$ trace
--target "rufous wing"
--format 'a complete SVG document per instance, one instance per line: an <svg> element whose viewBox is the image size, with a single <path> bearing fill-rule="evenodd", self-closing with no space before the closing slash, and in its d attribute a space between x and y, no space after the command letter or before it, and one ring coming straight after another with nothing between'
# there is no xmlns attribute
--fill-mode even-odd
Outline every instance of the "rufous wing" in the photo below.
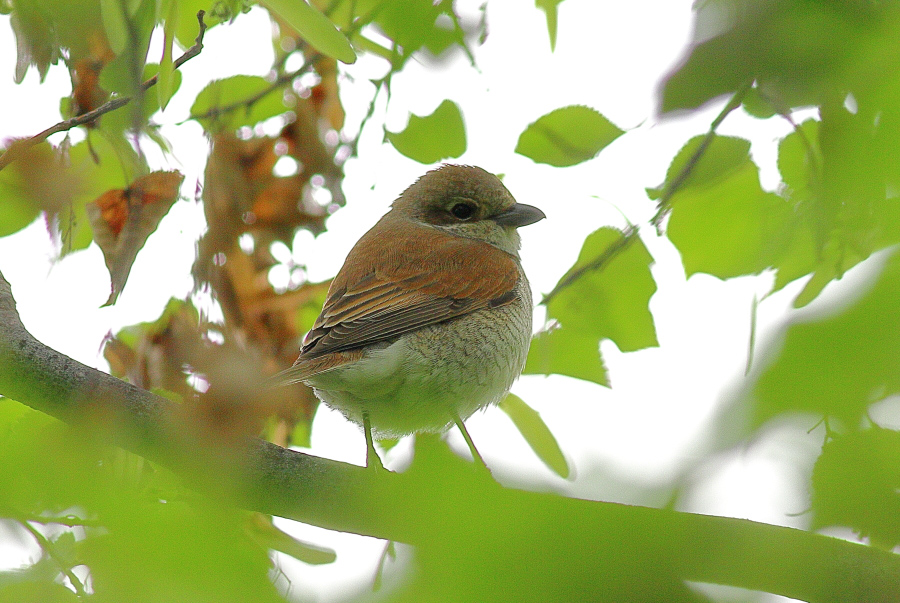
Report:
<svg viewBox="0 0 900 603"><path fill-rule="evenodd" d="M488 243L453 235L425 226L410 226L407 222L403 228L385 225L370 231L356 244L330 287L322 312L306 337L297 363L285 373L290 382L296 382L361 357L363 348L372 344L393 339L409 332L487 308L505 305L515 300L520 273L515 258Z"/></svg>

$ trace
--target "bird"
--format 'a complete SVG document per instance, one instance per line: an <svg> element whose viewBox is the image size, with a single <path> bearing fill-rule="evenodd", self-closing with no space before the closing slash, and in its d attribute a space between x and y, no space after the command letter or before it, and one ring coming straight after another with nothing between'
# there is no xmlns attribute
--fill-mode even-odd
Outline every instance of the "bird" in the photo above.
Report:
<svg viewBox="0 0 900 603"><path fill-rule="evenodd" d="M374 447L374 438L398 437L421 432L441 433L457 425L476 460L486 467L463 423L478 410L500 402L524 368L532 334L532 293L520 260L520 236L517 229L546 218L539 208L517 202L498 177L476 166L444 164L420 177L393 202L390 209L352 248L330 286L321 313L305 337L294 365L279 375L281 385L302 382L312 387L317 398L363 428L366 437L368 466L383 467Z"/></svg>

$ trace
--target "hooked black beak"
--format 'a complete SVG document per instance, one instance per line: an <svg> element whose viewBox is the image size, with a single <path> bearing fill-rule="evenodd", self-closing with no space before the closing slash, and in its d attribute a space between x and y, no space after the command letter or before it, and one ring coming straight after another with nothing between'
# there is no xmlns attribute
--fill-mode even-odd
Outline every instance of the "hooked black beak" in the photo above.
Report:
<svg viewBox="0 0 900 603"><path fill-rule="evenodd" d="M516 203L507 210L491 218L498 224L505 226L520 227L532 224L546 218L544 212L538 208L530 205L520 203Z"/></svg>

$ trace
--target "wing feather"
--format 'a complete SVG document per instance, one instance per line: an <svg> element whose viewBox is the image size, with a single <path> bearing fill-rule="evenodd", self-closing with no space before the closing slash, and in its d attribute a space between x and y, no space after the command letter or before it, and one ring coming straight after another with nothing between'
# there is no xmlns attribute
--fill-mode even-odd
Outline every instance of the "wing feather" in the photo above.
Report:
<svg viewBox="0 0 900 603"><path fill-rule="evenodd" d="M520 273L516 260L509 254L489 244L457 236L424 226L409 227L406 221L401 229L389 222L379 224L363 237L351 251L343 267L333 281L322 312L304 342L297 365L330 354L345 356L349 352L376 343L389 340L423 327L453 319L481 309L512 303ZM312 364L330 367L329 363L316 362Z"/></svg>

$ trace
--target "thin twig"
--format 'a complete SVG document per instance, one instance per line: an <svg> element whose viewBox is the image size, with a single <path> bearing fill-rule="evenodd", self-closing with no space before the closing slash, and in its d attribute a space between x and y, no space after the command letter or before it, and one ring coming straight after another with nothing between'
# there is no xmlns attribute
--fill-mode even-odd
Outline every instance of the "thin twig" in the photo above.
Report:
<svg viewBox="0 0 900 603"><path fill-rule="evenodd" d="M658 203L658 210L651 222L658 228L666 214L670 211L671 200L673 196L689 177L714 138L718 127L730 113L740 106L753 81L748 79L735 93L716 118L712 122L706 135L692 155L675 177L666 183Z"/></svg>
<svg viewBox="0 0 900 603"><path fill-rule="evenodd" d="M44 141L50 136L57 133L66 131L91 122L103 115L127 105L132 101L134 97L114 97L101 106L94 110L61 122L37 134L30 138L16 141L0 156L0 170L19 158L31 147ZM203 47L203 39L207 27L203 19L206 12L201 10L197 15L200 29L194 45L173 63L175 70L187 61L199 55ZM143 93L158 82L158 74L145 81L140 87Z"/></svg>
<svg viewBox="0 0 900 603"><path fill-rule="evenodd" d="M26 521L19 522L33 537L44 552L57 563L61 571L69 580L78 596L84 598L87 594L83 584L68 565L67 561L56 549L55 545L35 528Z"/></svg>
<svg viewBox="0 0 900 603"><path fill-rule="evenodd" d="M553 290L544 296L541 302L542 305L546 305L563 290L571 285L587 273L596 270L602 269L620 253L629 247L638 237L638 230L636 226L632 225L624 230L621 237L590 262L571 272L556 285Z"/></svg>

